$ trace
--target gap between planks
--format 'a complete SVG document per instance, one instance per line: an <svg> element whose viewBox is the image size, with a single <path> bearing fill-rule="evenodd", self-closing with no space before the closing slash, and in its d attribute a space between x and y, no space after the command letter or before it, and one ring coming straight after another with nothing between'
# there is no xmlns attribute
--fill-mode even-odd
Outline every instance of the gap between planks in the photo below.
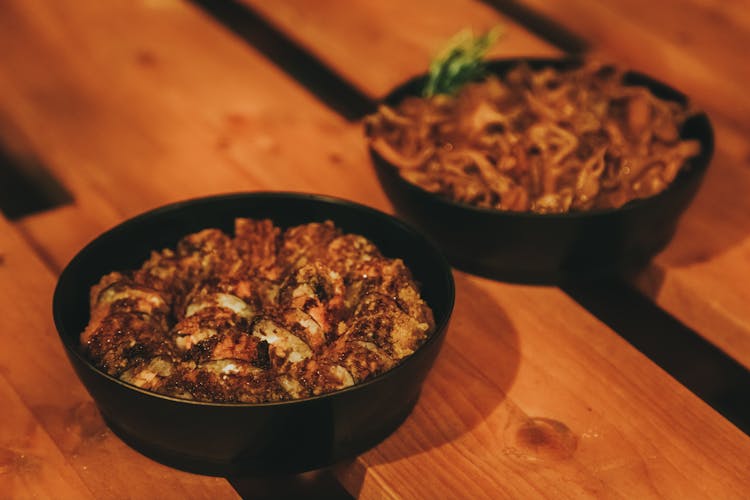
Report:
<svg viewBox="0 0 750 500"><path fill-rule="evenodd" d="M619 282L603 283L581 282L562 289L591 313L602 319L659 366L666 367L669 373L747 433L750 429L750 405L744 403L742 398L727 397L748 386L746 379L748 374L737 362L702 339L698 333L677 321L661 308L649 308L647 301L639 301ZM242 3L230 0L216 4L196 2L210 14L225 23L228 11L232 13L231 29L248 43L255 44L257 39L247 34L253 31L248 27L265 26L262 31L274 41L265 40L263 44L272 46L298 43L293 55L300 62L291 66L306 68L310 73L300 82L306 85L323 80L334 71L318 59L324 51L307 42L294 32L290 32L287 25L281 24L286 30L273 27L272 8L250 0L246 0ZM341 72L344 76L328 82L339 90L328 88L325 93L312 89L313 93L334 111L349 109L346 117L358 116L360 111L348 108L347 99L339 100L336 96L365 95L380 91L364 82L358 74L354 76L354 84L346 79L347 72ZM662 342L642 342L637 340L643 331L651 331L648 324L625 320L640 317L642 312L666 330L663 335L654 337ZM560 27L553 32L552 40L562 41L562 49L582 50L586 47L580 39ZM537 26L552 25L553 21L531 16L534 11L520 8L515 11L517 20L531 19ZM605 296L623 306L616 313L603 307L593 298ZM695 377L694 368L696 361L704 365L704 372L712 375L710 382ZM278 54L264 53L272 62L286 68L290 61L279 61ZM504 11L511 3L503 1L488 1L487 3ZM684 338L682 350L669 349L671 343ZM374 108L375 99L370 97L371 106L361 106L361 109ZM544 44L536 44L536 50L546 51ZM357 88L363 85L365 90L364 95ZM312 59L315 64L302 64ZM296 73L290 73L290 77L296 77ZM257 7L262 13L254 12Z"/></svg>

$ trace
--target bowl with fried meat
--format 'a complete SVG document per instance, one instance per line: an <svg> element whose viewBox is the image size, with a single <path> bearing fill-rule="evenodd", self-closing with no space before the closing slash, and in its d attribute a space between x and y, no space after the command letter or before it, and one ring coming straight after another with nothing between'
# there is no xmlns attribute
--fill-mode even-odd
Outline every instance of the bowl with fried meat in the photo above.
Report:
<svg viewBox="0 0 750 500"><path fill-rule="evenodd" d="M55 323L71 363L111 429L127 443L147 455L175 467L208 474L247 474L292 473L315 469L361 453L395 430L415 406L422 384L441 347L453 306L454 288L450 268L435 246L419 233L393 217L361 205L322 196L288 193L242 193L191 200L156 209L127 221L98 237L76 255L60 276L53 303Z"/></svg>
<svg viewBox="0 0 750 500"><path fill-rule="evenodd" d="M534 283L559 283L567 280L627 273L637 270L672 239L679 218L697 192L713 154L713 131L706 114L695 108L684 94L646 75L607 64L573 58L551 59L518 58L488 61L484 78L466 84L453 94L421 95L428 76L419 76L396 88L383 99L377 111L365 119L365 133L373 162L382 186L402 217L422 229L438 243L453 265L465 270L500 280Z"/></svg>

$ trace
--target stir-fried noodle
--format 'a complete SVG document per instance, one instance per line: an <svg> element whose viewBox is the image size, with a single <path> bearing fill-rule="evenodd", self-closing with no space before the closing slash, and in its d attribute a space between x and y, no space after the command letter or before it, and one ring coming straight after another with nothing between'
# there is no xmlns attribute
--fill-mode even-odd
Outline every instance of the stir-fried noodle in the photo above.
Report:
<svg viewBox="0 0 750 500"><path fill-rule="evenodd" d="M578 69L563 71L547 68L535 71L522 63L502 77L490 76L482 82L466 84L456 96L408 97L395 107L383 106L366 120L366 131L373 149L399 170L402 177L428 191L474 206L504 210L550 213L619 207L631 200L655 195L665 189L675 178L687 159L700 153L698 141L680 139L680 128L691 113L683 104L656 98L646 87L623 84L623 73L610 66L590 63Z"/></svg>

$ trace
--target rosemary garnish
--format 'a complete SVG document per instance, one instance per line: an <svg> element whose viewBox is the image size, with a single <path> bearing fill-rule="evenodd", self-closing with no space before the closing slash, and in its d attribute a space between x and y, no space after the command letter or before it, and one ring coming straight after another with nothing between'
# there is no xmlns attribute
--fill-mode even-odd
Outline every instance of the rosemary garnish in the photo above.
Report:
<svg viewBox="0 0 750 500"><path fill-rule="evenodd" d="M481 79L485 73L485 64L483 58L488 50L502 34L502 27L496 26L482 35L475 37L470 29L463 30L451 38L445 48L430 62L428 79L423 90L423 96L428 97L438 94L455 94L465 83Z"/></svg>

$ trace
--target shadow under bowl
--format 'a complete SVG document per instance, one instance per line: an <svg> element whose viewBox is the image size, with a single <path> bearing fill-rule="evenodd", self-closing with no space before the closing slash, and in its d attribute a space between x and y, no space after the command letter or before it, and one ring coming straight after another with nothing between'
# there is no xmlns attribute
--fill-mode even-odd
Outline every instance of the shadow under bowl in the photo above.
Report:
<svg viewBox="0 0 750 500"><path fill-rule="evenodd" d="M679 217L695 196L712 157L714 145L713 130L706 114L700 113L689 118L681 129L681 139L696 139L701 145L700 154L688 160L674 181L663 192L651 197L632 201L620 208L558 214L543 214L479 208L431 193L403 179L396 168L370 147L370 155L383 188L399 214L409 222L423 230L437 243L454 267L489 278L522 283L552 284L583 278L594 278L631 272L642 267L657 253L665 247L674 235ZM488 61L488 73L502 75L522 62L534 69L550 67L560 70L575 68L583 63L580 59L537 59L520 58ZM648 76L635 72L625 74L625 84L647 87L656 97L685 104L687 97L671 87ZM419 95L427 77L423 75L410 80L389 93L383 100L384 104L395 106L406 96Z"/></svg>
<svg viewBox="0 0 750 500"><path fill-rule="evenodd" d="M314 195L287 193L240 193L196 199L169 205L130 219L99 236L76 255L61 274L53 299L54 320L69 360L112 430L127 443L151 458L175 467L204 474L227 475L251 475L296 473L323 467L362 453L392 433L410 413L417 400L423 382L442 346L454 302L454 284L450 267L434 245L398 219L368 207L338 199ZM229 404L187 401L145 391L110 376L94 367L79 351L79 336L89 320L88 289L109 271L138 268L153 250L174 246L182 236L207 228L219 228L231 235L235 217L268 218L281 228L312 222L330 220L345 232L360 234L374 242L386 257L402 258L420 284L423 297L435 313L436 331L414 354L383 375L340 391L306 399L260 404Z"/></svg>

